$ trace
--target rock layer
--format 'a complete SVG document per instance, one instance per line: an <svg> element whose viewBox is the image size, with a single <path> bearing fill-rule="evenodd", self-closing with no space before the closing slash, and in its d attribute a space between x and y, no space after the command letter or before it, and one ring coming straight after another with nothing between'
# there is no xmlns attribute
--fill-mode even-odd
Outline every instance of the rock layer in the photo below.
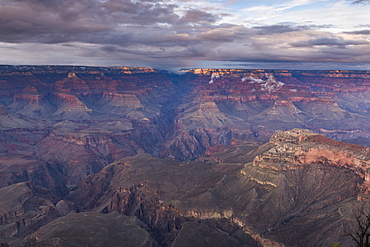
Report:
<svg viewBox="0 0 370 247"><path fill-rule="evenodd" d="M83 217L83 215L66 215L71 211L90 211L100 219L110 224L122 215L136 217L143 222L145 231L149 232L154 242L160 246L167 246L184 244L191 245L194 241L207 242L204 234L216 237L209 242L219 239L220 244L224 241L242 246L323 246L338 242L345 246L350 244L350 239L345 237L344 230L351 227L351 219L355 214L352 208L360 208L367 204L369 200L367 174L369 158L369 148L335 141L312 131L299 129L274 134L267 143L261 145L255 142L242 142L234 141L232 146L219 146L211 148L199 160L188 162L181 162L169 159L159 159L146 154L123 158L104 167L100 172L90 175L75 188L70 188L70 193L61 187L42 184L35 186L38 179L31 183L21 183L5 187L0 190L9 201L4 201L1 207L3 225L0 232L3 236L1 241L17 246L28 243L43 246L57 239L63 242L64 235L54 227L73 224L75 217ZM23 241L23 237L58 217L62 217L34 233ZM196 224L191 228L199 228L195 235L189 236L189 224ZM45 216L41 218L35 216L34 208L40 208ZM15 228L12 224L20 219L25 222ZM110 218L113 212L117 217Z"/></svg>
<svg viewBox="0 0 370 247"><path fill-rule="evenodd" d="M189 70L180 76L144 68L114 67L21 66L0 66L1 94L0 101L9 113L17 114L17 124L11 123L9 119L0 119L6 125L21 126L26 127L30 118L49 123L43 131L46 136L57 122L67 120L76 123L82 120L89 121L90 128L95 128L95 122L99 120L99 135L106 131L101 122L127 120L133 128L131 134L118 143L129 143L128 156L143 150L157 156L185 160L195 159L204 153L209 147L230 144L233 139L246 140L267 141L272 134L294 128L307 128L335 139L370 146L368 122L370 117L368 112L370 76L368 71L302 71L268 70L214 69L199 69ZM148 138L145 133L155 136ZM124 147L120 153L126 152Z"/></svg>
<svg viewBox="0 0 370 247"><path fill-rule="evenodd" d="M181 230L185 221L202 222L209 227L215 224L230 235L239 244L249 243L253 246L318 246L339 242L348 245L351 241L344 236L342 225L351 226L350 218L355 214L351 209L368 203L366 174L369 158L369 148L336 141L308 130L296 129L273 135L268 143L259 146L252 143L240 143L230 147L224 146L213 152L208 152L209 157L204 156L201 160L213 160L212 165L196 162L180 162L158 159L145 155L127 158L106 167L98 174L90 176L76 191L71 194L71 199L85 209L103 212L118 211L127 215L135 215L148 225L151 230L157 233L159 243L165 246L176 239L170 236L178 235L182 239ZM245 235L237 236L238 230Z"/></svg>
<svg viewBox="0 0 370 247"><path fill-rule="evenodd" d="M368 148L341 143L328 138L369 145L369 106L370 74L366 71L312 71L199 69L187 71L180 76L145 68L111 67L32 66L0 66L0 186L3 191L21 188L31 192L18 200L14 208L21 211L11 212L4 207L5 223L0 230L6 240L16 241L57 217L64 216L71 210L88 210L104 213L115 211L140 218L147 226L155 242L165 246L171 245L182 230L189 231L183 222L198 221L201 230L213 234L213 229L220 229L240 244L301 246L329 245L331 241L349 242L341 234L341 227L349 225L352 214L348 208L366 205L369 198ZM31 207L47 211L45 219L39 221ZM42 205L47 199L51 202L46 209ZM306 128L318 134L293 128Z"/></svg>

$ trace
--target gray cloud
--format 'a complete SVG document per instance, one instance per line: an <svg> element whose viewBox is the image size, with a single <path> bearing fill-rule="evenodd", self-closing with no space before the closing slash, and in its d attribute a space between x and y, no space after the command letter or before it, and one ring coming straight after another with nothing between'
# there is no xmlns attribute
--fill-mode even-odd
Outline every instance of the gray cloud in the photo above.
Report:
<svg viewBox="0 0 370 247"><path fill-rule="evenodd" d="M110 0L105 2L100 5L102 14L109 15L111 16L113 21L120 24L131 24L150 25L154 24L163 23L170 24L176 21L181 17L173 12L177 6L173 4L158 3L157 1L144 1L134 2L130 0Z"/></svg>
<svg viewBox="0 0 370 247"><path fill-rule="evenodd" d="M290 25L280 24L276 24L278 25L262 26L253 27L257 29L259 34L267 34L284 33L289 32L300 31L306 29L308 29L308 27L297 27Z"/></svg>
<svg viewBox="0 0 370 247"><path fill-rule="evenodd" d="M93 11L88 11L93 9L91 1L84 0L80 1L57 1L53 0L49 1L35 0L27 1L21 0L17 0L11 3L6 0L0 1L0 41L19 43L25 42L46 43L57 43L74 41L78 41L80 37L86 34L104 32L112 28L109 25L109 24L97 18L97 13Z"/></svg>
<svg viewBox="0 0 370 247"><path fill-rule="evenodd" d="M280 23L278 24L266 26L255 26L254 28L258 30L258 34L266 35L267 34L275 34L292 32L308 30L317 29L327 28L331 28L334 26L332 25L300 25L290 24Z"/></svg>
<svg viewBox="0 0 370 247"><path fill-rule="evenodd" d="M183 24L181 23L187 24L189 23L196 24L213 23L219 20L221 18L219 17L202 10L198 10L192 9L187 11L186 12L179 20L178 23Z"/></svg>
<svg viewBox="0 0 370 247"><path fill-rule="evenodd" d="M365 35L369 35L370 33L370 29L366 30L359 30L350 32L346 32L344 33L350 34Z"/></svg>
<svg viewBox="0 0 370 247"><path fill-rule="evenodd" d="M366 62L370 45L368 41L356 39L361 34L370 34L368 29L344 33L349 37L343 38L338 34L332 34L318 30L334 27L330 25L300 25L293 23L279 23L274 25L249 28L242 25L222 23L222 19L229 15L210 8L197 8L193 5L190 7L167 1L153 0L78 0L0 0L0 41L11 45L0 50L0 56L6 56L6 50L18 48L16 54L22 55L22 49L27 49L28 56L34 55L31 61L38 59L45 59L41 54L46 51L56 55L52 56L63 63L95 61L110 65L106 62L118 64L129 61L129 65L153 64L153 66L189 66L199 61L284 62L338 61L349 62L351 55L354 62ZM43 60L43 64L50 60ZM368 1L355 1L364 3Z"/></svg>
<svg viewBox="0 0 370 247"><path fill-rule="evenodd" d="M370 42L362 41L351 40L347 40L336 38L329 38L323 37L325 38L310 39L312 40L303 41L299 41L290 43L291 46L296 47L305 47L324 46L332 46L343 47L343 48L349 45L369 45L370 43Z"/></svg>
<svg viewBox="0 0 370 247"><path fill-rule="evenodd" d="M357 0L352 3L354 4L363 4L370 3L370 0Z"/></svg>
<svg viewBox="0 0 370 247"><path fill-rule="evenodd" d="M186 9L181 16L175 12L177 5L164 3L159 1L153 1L109 0L102 2L91 0L74 1L70 0L61 1L53 0L14 0L0 0L0 41L18 43L30 42L39 43L54 43L79 42L126 45L131 42L145 42L144 37L156 43L163 42L165 37L171 40L174 32L191 33L194 26L208 28L221 18L204 10L194 9Z"/></svg>

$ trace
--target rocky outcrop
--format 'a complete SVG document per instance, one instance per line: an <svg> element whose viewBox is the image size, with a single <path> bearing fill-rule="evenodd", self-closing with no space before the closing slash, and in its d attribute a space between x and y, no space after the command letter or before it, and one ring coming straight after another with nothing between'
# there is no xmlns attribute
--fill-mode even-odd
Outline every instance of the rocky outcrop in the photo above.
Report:
<svg viewBox="0 0 370 247"><path fill-rule="evenodd" d="M98 112L108 112L127 117L134 114L132 113L140 110L145 107L142 105L140 101L135 94L121 94L108 92L104 92L104 93L101 99L95 103L94 104L94 105L97 109Z"/></svg>
<svg viewBox="0 0 370 247"><path fill-rule="evenodd" d="M189 135L189 129L210 129L210 122L205 119L214 119L212 129L216 129L223 125L235 130L240 133L239 137L245 140L250 139L267 141L269 136L277 132L295 128L307 128L335 139L348 141L356 143L366 144L369 133L366 123L369 117L367 96L369 92L369 73L365 71L302 71L267 70L210 69L195 69L186 71L186 75L192 74L196 76L188 83L195 87L191 94L184 98L177 110L179 113L175 120L176 137L183 135ZM197 105L202 106L216 104L218 108L213 107L203 114L199 114L199 110L195 110ZM164 156L171 152L168 147L173 145L173 137L165 146ZM193 144L203 151L206 143ZM188 153L184 154L179 157L194 158ZM185 142L189 142L195 137L191 135ZM178 148L171 148L178 156ZM247 128L251 133L243 132Z"/></svg>
<svg viewBox="0 0 370 247"><path fill-rule="evenodd" d="M185 213L191 209L185 209L181 210L168 200L175 199L180 194L184 195L188 194L185 188L189 188L194 187L194 180L185 178L181 173L183 172L192 174L196 176L197 170L191 171L184 167L181 168L176 161L156 159L146 155L141 155L134 158L129 158L122 160L104 168L102 172L90 177L69 197L83 207L105 212L118 211L127 215L135 215L148 225L152 232L154 232L157 240L166 247L172 242L185 219ZM216 181L222 179L223 174L219 174L214 178ZM235 166L231 166L225 170L235 169ZM213 183L210 181L204 181L199 183ZM208 166L200 167L203 171ZM179 181L182 176L186 180ZM134 172L139 176L133 177ZM187 212L188 217L193 217ZM177 169L181 169L179 174ZM162 181L159 185L157 181ZM144 179L137 179L140 177Z"/></svg>
<svg viewBox="0 0 370 247"><path fill-rule="evenodd" d="M295 129L273 135L268 143L259 146L251 142L234 142L232 147L222 146L210 149L206 156L195 162L180 162L158 159L145 155L125 158L106 167L100 173L88 177L69 198L85 209L102 212L118 211L126 215L134 215L146 223L155 234L158 242L166 246L176 240L176 236L181 238L181 230L186 222L201 222L212 228L215 224L242 245L249 241L256 241L250 246L303 246L327 245L333 242L340 242L346 245L350 240L344 236L342 230L333 233L332 229L343 229L339 225L349 225L353 212L347 208L361 206L367 198L366 166L368 161L368 148L332 140L308 130ZM206 165L200 161L206 162L213 165Z"/></svg>
<svg viewBox="0 0 370 247"><path fill-rule="evenodd" d="M196 158L202 155L205 151L211 147L218 145L230 145L234 137L235 138L247 138L253 136L252 130L245 129L238 129L224 128L220 127L218 128L199 128L187 131L183 131L179 133L170 141L165 144L164 151L161 152L161 157L163 157L180 160L187 160Z"/></svg>
<svg viewBox="0 0 370 247"><path fill-rule="evenodd" d="M68 178L67 184L76 184L82 180L88 175L98 172L105 165L112 161L114 154L119 147L114 144L111 139L105 136L87 135L76 135L72 134L62 135L51 133L50 135L37 144L36 148L38 157L42 160L59 166L63 171L63 172Z"/></svg>
<svg viewBox="0 0 370 247"><path fill-rule="evenodd" d="M120 106L129 105L138 107L142 104L140 104L140 100L133 94L121 94L115 93L105 92L101 100L103 102L109 103L113 105Z"/></svg>
<svg viewBox="0 0 370 247"><path fill-rule="evenodd" d="M53 96L58 106L58 109L51 115L53 116L57 116L63 119L77 120L80 119L90 119L90 114L92 111L91 109L87 107L84 103L75 96L71 94L59 93L54 93Z"/></svg>
<svg viewBox="0 0 370 247"><path fill-rule="evenodd" d="M16 184L0 190L0 194L1 194L3 199L1 203L0 223L2 224L4 223L11 218L16 217L23 214L24 213L24 209L22 206L27 200L31 198L32 194L31 189L24 183L20 184Z"/></svg>
<svg viewBox="0 0 370 247"><path fill-rule="evenodd" d="M68 213L77 208L73 207L65 208L61 211L61 201L58 202L59 198L53 191L40 187L28 182L29 183L20 183L11 185L0 189L0 194L2 199L0 205L0 221L2 226L0 229L0 241L9 243L12 246L19 246L19 240L31 233L36 229L58 217L62 216L61 212L66 213Z"/></svg>
<svg viewBox="0 0 370 247"><path fill-rule="evenodd" d="M55 83L55 88L57 92L62 93L70 93L85 94L89 92L89 88L86 83L86 82L79 78L74 71L70 71L72 72L69 72L66 78Z"/></svg>
<svg viewBox="0 0 370 247"><path fill-rule="evenodd" d="M185 247L190 245L197 246L207 246L212 247L210 246L227 247L235 247L244 246L246 245L241 245L238 241L225 232L213 229L204 224L192 222L186 222L182 227L179 233L172 246L175 247ZM257 243L251 243L247 246L257 246Z"/></svg>
<svg viewBox="0 0 370 247"><path fill-rule="evenodd" d="M34 234L27 240L35 244L45 244L55 238L63 239L64 234L57 237L55 229L50 227L59 225L59 221L66 225L71 224L68 212L80 210L101 213L102 221L108 220L106 213L118 212L122 215L135 216L145 224L145 228L160 246L170 246L184 241L189 244L198 236L201 242L204 235L189 236L189 221L199 228L199 234L203 232L235 244L253 246L301 246L304 242L305 246L327 245L333 242L339 242L345 245L349 243L340 230L333 232L332 229L342 229L339 225L349 225L353 213L347 208L360 207L368 197L367 192L366 167L368 159L368 148L352 144L338 142L308 130L296 129L273 135L268 143L261 145L254 142L242 142L232 139L232 146L219 146L208 150L207 155L197 161L185 162L155 158L147 154L124 158L104 167L100 172L90 175L69 194L58 189L58 195L49 188L59 188L46 180L42 181L35 173L33 180L39 183L38 187L21 184L5 187L0 190L12 195L16 198L26 198L10 200L20 206L2 206L7 231L3 231L4 239L11 239L10 243L28 234L57 217L65 216ZM84 146L94 143L86 138L74 139L70 135L70 144ZM9 222L15 217L20 217L24 220L18 229ZM43 203L48 206L38 206L44 216L27 210ZM220 229L226 235L217 235L214 229ZM45 174L57 174L49 169L49 173L39 171L40 175ZM12 214L7 208L16 210ZM58 182L67 178L60 177ZM49 232L55 235L49 238Z"/></svg>
<svg viewBox="0 0 370 247"><path fill-rule="evenodd" d="M58 219L39 229L38 231L27 237L27 242L32 244L29 246L50 246L51 241L57 242L59 246L112 246L153 247L158 246L147 231L146 226L135 217L128 217L116 212L108 214L102 214L89 212L78 213L72 213ZM76 227L79 231L75 231Z"/></svg>
<svg viewBox="0 0 370 247"><path fill-rule="evenodd" d="M316 134L308 130L295 129L290 131L279 133L271 137L270 142L276 146L263 154L255 158L253 162L255 166L278 170L300 169L305 166L313 164L323 164L327 166L331 166L344 168L356 174L364 180L360 187L363 194L359 194L358 200L366 200L370 190L369 173L370 169L370 148L366 148L358 145L339 142L321 135Z"/></svg>
<svg viewBox="0 0 370 247"><path fill-rule="evenodd" d="M358 145L339 142L321 135L316 134L308 130L295 129L293 130L279 133L271 137L270 142L276 145L275 147L266 152L262 155L256 157L254 161L254 165L261 166L271 164L278 164L275 169L294 169L303 166L315 163L324 163L322 164L347 168L360 175L361 174L364 179L367 175L367 170L370 164L368 160L370 159L370 149Z"/></svg>
<svg viewBox="0 0 370 247"><path fill-rule="evenodd" d="M34 87L29 85L24 88L20 94L15 94L13 103L12 103L6 107L13 113L20 114L32 118L40 118L50 116L55 110L54 106L52 106L46 98L45 94L39 94L38 90Z"/></svg>

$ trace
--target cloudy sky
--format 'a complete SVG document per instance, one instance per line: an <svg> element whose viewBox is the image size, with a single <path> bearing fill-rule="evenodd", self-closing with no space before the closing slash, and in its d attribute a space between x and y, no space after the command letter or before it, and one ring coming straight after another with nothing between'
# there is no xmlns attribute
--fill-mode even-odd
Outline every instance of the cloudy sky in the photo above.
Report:
<svg viewBox="0 0 370 247"><path fill-rule="evenodd" d="M0 64L25 64L29 65L44 64L96 65L111 66L121 65L128 66L147 66L160 69L211 67L312 69L370 69L370 0L232 0L228 1L176 0L0 0Z"/></svg>

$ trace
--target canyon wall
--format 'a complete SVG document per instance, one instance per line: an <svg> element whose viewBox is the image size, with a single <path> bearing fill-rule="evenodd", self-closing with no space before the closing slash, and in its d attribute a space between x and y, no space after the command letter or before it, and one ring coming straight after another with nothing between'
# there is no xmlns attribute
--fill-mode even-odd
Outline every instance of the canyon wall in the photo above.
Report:
<svg viewBox="0 0 370 247"><path fill-rule="evenodd" d="M187 70L178 75L146 68L124 67L22 66L0 66L0 194L9 199L0 206L1 219L0 242L8 242L16 246L39 244L33 237L23 239L44 225L71 212L84 210L107 214L114 211L139 218L141 222L134 222L135 227L144 224L150 235L146 244L154 246L176 246L195 223L194 228L235 244L253 246L307 246L328 245L337 241L348 244L349 240L341 235L345 226L351 226L352 208L366 206L370 200L369 150L370 142L370 71L315 71L204 69ZM44 243L63 241L43 238ZM215 229L221 230L225 235L219 235Z"/></svg>

